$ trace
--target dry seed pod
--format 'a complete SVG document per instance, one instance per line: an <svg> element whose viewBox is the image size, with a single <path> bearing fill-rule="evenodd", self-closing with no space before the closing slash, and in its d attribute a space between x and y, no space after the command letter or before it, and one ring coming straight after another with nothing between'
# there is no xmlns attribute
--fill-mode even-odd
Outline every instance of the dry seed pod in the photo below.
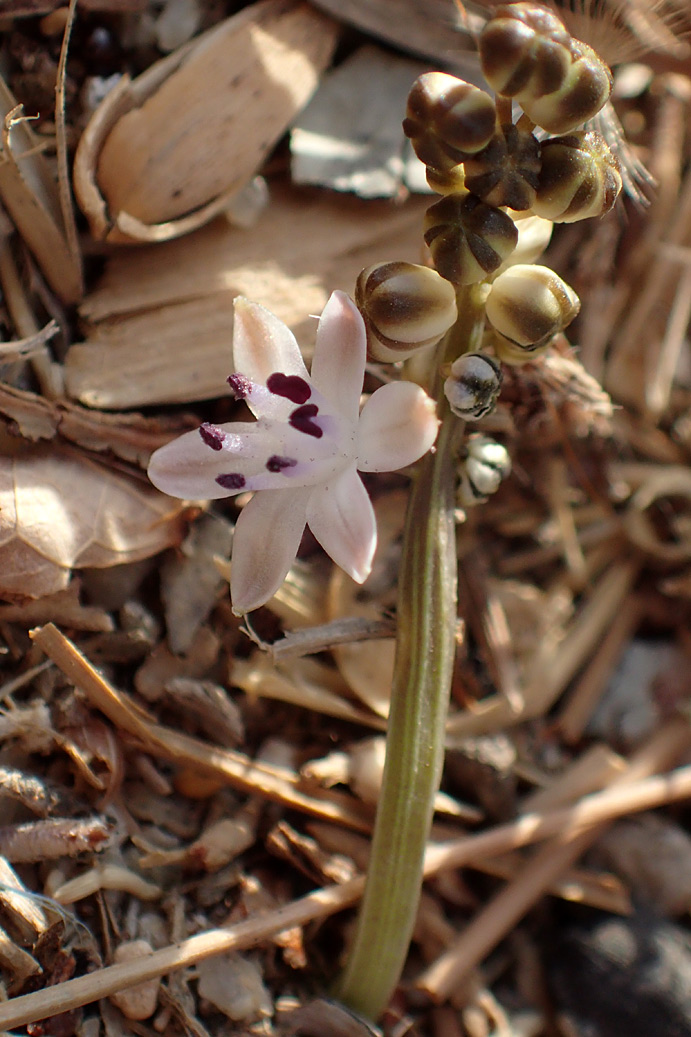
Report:
<svg viewBox="0 0 691 1037"><path fill-rule="evenodd" d="M482 353L467 353L456 359L451 367L451 373L444 383L444 392L453 413L467 421L478 420L493 411L496 405L496 400L501 388L502 376L499 364L489 355Z"/></svg>
<svg viewBox="0 0 691 1037"><path fill-rule="evenodd" d="M593 131L579 131L563 137L549 139L542 142L542 168L539 176L536 198L531 207L535 213L552 221L568 223L603 215L612 208L621 190L622 181L617 162L603 138Z"/></svg>
<svg viewBox="0 0 691 1037"><path fill-rule="evenodd" d="M430 72L422 75L415 81L408 97L407 114L403 122L404 132L411 140L414 149L421 161L437 170L444 171L462 162L466 154L472 154L484 148L491 139L495 128L496 112L494 102L486 92L456 77L440 72Z"/></svg>
<svg viewBox="0 0 691 1037"><path fill-rule="evenodd" d="M491 438L474 432L465 443L466 455L460 467L460 481L457 493L457 501L460 507L467 508L485 502L491 494L497 491L502 481L511 472L511 462L508 452L504 446Z"/></svg>
<svg viewBox="0 0 691 1037"><path fill-rule="evenodd" d="M454 287L434 270L414 264L398 261L377 264L363 270L356 281L355 299L365 321L367 330L368 354L372 360L391 362L406 359L419 349L431 345L439 340L458 318Z"/></svg>
<svg viewBox="0 0 691 1037"><path fill-rule="evenodd" d="M478 283L497 270L517 245L518 233L513 220L500 209L487 205L474 195L467 193L446 196L427 210L424 223L425 231L424 236L437 269L443 278L459 285Z"/></svg>
<svg viewBox="0 0 691 1037"><path fill-rule="evenodd" d="M506 206L514 210L526 210L533 207L541 164L540 145L533 133L522 129L513 124L502 125L485 149L478 154L465 160L464 165L465 187L488 204L499 207Z"/></svg>
<svg viewBox="0 0 691 1037"><path fill-rule="evenodd" d="M154 65L132 82L124 79L96 109L80 141L75 160L75 192L95 238L113 241L162 241L194 230L228 207L229 200L251 180L273 146L311 96L333 52L337 36L336 23L307 5L279 0L260 0Z"/></svg>
<svg viewBox="0 0 691 1037"><path fill-rule="evenodd" d="M489 84L501 95L514 98L534 123L553 133L567 133L594 116L608 100L612 86L612 76L607 66L591 48L570 36L562 22L550 10L529 1L500 6L486 24L480 36L479 47L483 72Z"/></svg>
<svg viewBox="0 0 691 1037"><path fill-rule="evenodd" d="M498 332L516 345L531 350L542 345L555 334L563 330L576 316L580 308L580 301L574 290L552 270L544 266L519 264L509 268L499 275L492 284L486 304L486 316Z"/></svg>

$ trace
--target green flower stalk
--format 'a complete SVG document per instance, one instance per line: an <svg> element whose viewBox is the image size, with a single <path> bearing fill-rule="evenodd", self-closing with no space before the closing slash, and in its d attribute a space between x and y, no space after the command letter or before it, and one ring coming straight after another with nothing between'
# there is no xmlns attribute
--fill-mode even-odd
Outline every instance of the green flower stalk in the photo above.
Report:
<svg viewBox="0 0 691 1037"><path fill-rule="evenodd" d="M482 295L475 286L459 291L458 306L460 317L437 348L430 392L441 399L442 423L435 451L423 457L410 494L404 535L402 568L399 575L397 648L387 738L387 754L369 863L367 883L349 958L337 989L338 996L353 1009L374 1020L383 1012L399 979L411 940L422 884L424 855L443 763L444 734L455 651L456 616L455 473L457 452L464 425L447 407L441 389L441 368L449 358L476 346L484 321Z"/></svg>

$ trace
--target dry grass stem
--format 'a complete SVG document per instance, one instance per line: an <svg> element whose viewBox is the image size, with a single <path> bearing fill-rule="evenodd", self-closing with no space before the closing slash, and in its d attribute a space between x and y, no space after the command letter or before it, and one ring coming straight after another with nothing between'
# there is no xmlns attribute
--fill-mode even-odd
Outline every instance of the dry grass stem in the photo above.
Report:
<svg viewBox="0 0 691 1037"><path fill-rule="evenodd" d="M223 930L214 930L188 938L156 952L142 961L114 965L56 986L18 997L0 1007L0 1027L9 1028L59 1013L214 956L250 947L283 931L344 909L358 900L364 887L364 878L359 877L341 885L319 890L259 918L252 918ZM495 856L561 832L565 836L624 814L646 810L691 797L691 766L667 774L645 779L589 796L570 807L526 816L478 835L430 847L425 857L425 873L427 877L446 869L455 868L484 856ZM680 725L683 729L683 738L678 729L665 740L677 749L688 737L686 725Z"/></svg>

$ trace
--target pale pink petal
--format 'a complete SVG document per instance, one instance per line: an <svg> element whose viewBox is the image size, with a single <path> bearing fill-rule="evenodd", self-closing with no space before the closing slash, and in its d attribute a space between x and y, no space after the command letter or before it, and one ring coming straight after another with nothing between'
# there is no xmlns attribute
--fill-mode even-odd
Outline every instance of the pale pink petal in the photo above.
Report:
<svg viewBox="0 0 691 1037"><path fill-rule="evenodd" d="M221 472L246 471L248 455L253 460L255 449L261 454L261 433L256 424L252 423L228 423L218 426L211 426L215 431L204 439L199 429L186 433L155 451L150 460L147 474L155 487L172 496L192 500L218 499L229 496L232 491L218 484L215 479ZM208 444L216 438L216 449Z"/></svg>
<svg viewBox="0 0 691 1037"><path fill-rule="evenodd" d="M286 375L296 375L307 380L308 374L297 342L291 331L267 309L242 297L237 297L234 302L233 361L235 370L251 380L265 385L270 375L279 372Z"/></svg>
<svg viewBox="0 0 691 1037"><path fill-rule="evenodd" d="M376 520L371 502L360 478L354 468L349 468L334 480L313 490L307 505L307 522L315 537L333 561L359 583L363 582L369 574L377 540Z"/></svg>
<svg viewBox="0 0 691 1037"><path fill-rule="evenodd" d="M306 504L311 492L308 488L293 490L269 490L256 494L243 509L237 521L233 537L230 585L232 607L236 614L246 613L266 603L280 587L295 558L306 522Z"/></svg>
<svg viewBox="0 0 691 1037"><path fill-rule="evenodd" d="M411 382L402 381L387 384L376 391L363 407L358 428L357 445L357 466L361 471L376 472L393 471L411 464L428 451L435 441L439 424L434 402L422 388Z"/></svg>
<svg viewBox="0 0 691 1037"><path fill-rule="evenodd" d="M338 413L353 422L357 419L363 382L366 354L366 332L363 319L353 301L344 292L334 291L330 297L322 313L319 323L311 372L312 383L337 409Z"/></svg>

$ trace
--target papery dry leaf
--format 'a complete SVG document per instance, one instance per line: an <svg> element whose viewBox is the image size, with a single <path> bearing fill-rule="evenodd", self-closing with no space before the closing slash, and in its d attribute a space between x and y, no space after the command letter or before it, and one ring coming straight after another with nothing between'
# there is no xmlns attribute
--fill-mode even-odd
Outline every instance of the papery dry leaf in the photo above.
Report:
<svg viewBox="0 0 691 1037"><path fill-rule="evenodd" d="M4 447L0 463L0 597L17 603L55 592L67 587L72 567L107 567L150 556L180 541L184 534L184 506L150 487L65 448L40 446L23 449L21 444L12 456L10 440Z"/></svg>
<svg viewBox="0 0 691 1037"><path fill-rule="evenodd" d="M2 143L0 150L0 197L19 233L34 256L49 284L64 303L70 304L78 301L82 294L82 277L79 257L71 249L66 236L57 185L42 154L40 140L32 133L27 120L4 81L0 78L0 114L3 120Z"/></svg>
<svg viewBox="0 0 691 1037"><path fill-rule="evenodd" d="M420 257L420 223L427 200L412 198L400 205L286 189L273 189L271 203L251 229L239 229L220 219L184 239L116 254L109 261L99 286L84 302L80 312L91 324L87 340L70 347L64 367L68 394L92 407L127 408L162 403L210 399L227 393L225 380L232 367L232 300L239 293L267 307L293 330L303 347L314 341L317 322L307 314L319 314L333 288L349 289L362 268L384 253L417 261Z"/></svg>
<svg viewBox="0 0 691 1037"><path fill-rule="evenodd" d="M56 435L92 451L110 452L124 460L146 466L152 452L169 441L172 436L196 427L198 423L196 419L184 416L148 418L138 414L104 413L87 409L65 400L50 401L37 394L0 383L0 413L14 422L17 432L23 437L32 441L53 439Z"/></svg>
<svg viewBox="0 0 691 1037"><path fill-rule="evenodd" d="M151 67L133 82L124 79L105 99L94 114L81 139L75 162L75 190L95 237L118 241L162 241L191 232L226 208L231 197L249 181L316 88L319 75L330 59L337 39L337 24L308 5L287 0L260 0Z"/></svg>

